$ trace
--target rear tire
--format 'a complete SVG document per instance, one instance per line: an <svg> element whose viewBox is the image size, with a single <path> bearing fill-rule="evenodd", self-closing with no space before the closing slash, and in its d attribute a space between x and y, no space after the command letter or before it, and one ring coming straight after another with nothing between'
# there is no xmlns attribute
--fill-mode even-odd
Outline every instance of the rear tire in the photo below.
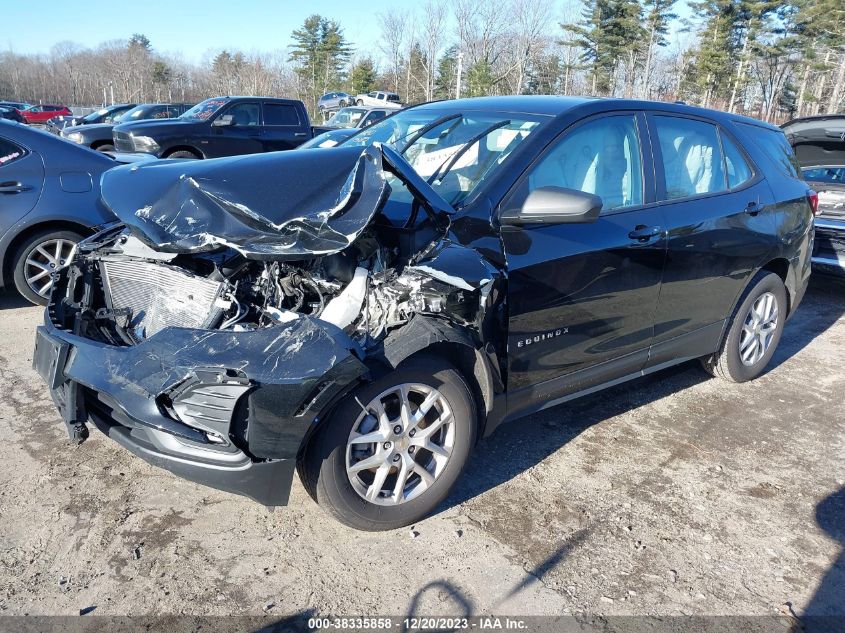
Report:
<svg viewBox="0 0 845 633"><path fill-rule="evenodd" d="M727 381L739 383L754 379L762 373L774 354L782 334L788 308L786 288L778 275L764 270L757 273L748 284L748 289L729 322L727 332L719 352L701 359L704 369L713 375Z"/></svg>
<svg viewBox="0 0 845 633"><path fill-rule="evenodd" d="M76 232L66 230L46 229L32 235L18 248L13 261L13 279L18 292L31 303L38 305L47 305L49 298L49 292L52 286L51 273L69 265L67 258L70 253L71 247L79 242L84 237ZM57 248L59 255L56 259Z"/></svg>
<svg viewBox="0 0 845 633"><path fill-rule="evenodd" d="M360 106L364 105L364 103L362 99L358 99L356 102L357 105Z"/></svg>
<svg viewBox="0 0 845 633"><path fill-rule="evenodd" d="M298 469L306 489L327 513L348 526L367 531L389 530L409 525L428 515L447 495L464 468L475 439L477 420L474 400L464 379L454 367L441 359L420 355L405 361L394 371L358 389L344 400L319 429L307 448ZM355 469L366 460L372 467ZM363 436L374 438L372 442L360 441ZM407 403L404 416L399 402ZM362 405L374 414L365 414Z"/></svg>

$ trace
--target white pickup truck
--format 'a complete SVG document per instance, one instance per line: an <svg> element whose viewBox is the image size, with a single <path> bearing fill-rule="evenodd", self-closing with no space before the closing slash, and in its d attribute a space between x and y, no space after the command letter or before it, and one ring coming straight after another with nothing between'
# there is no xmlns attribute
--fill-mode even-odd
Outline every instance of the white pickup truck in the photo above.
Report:
<svg viewBox="0 0 845 633"><path fill-rule="evenodd" d="M364 106L379 107L391 109L400 109L403 107L398 94L390 92L374 91L364 94L358 94L355 98L355 104L359 106Z"/></svg>

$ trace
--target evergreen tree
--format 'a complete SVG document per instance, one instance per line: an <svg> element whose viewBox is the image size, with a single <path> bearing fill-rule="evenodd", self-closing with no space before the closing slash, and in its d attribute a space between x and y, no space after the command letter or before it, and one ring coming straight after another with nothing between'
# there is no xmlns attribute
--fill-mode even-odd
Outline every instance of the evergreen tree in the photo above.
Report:
<svg viewBox="0 0 845 633"><path fill-rule="evenodd" d="M356 62L353 66L350 73L351 91L352 95L370 92L376 88L376 75L374 62L371 58L367 57Z"/></svg>
<svg viewBox="0 0 845 633"><path fill-rule="evenodd" d="M446 50L440 58L438 64L435 83L435 97L438 99L447 99L454 98L456 92L456 88L458 56L458 47L454 45Z"/></svg>
<svg viewBox="0 0 845 633"><path fill-rule="evenodd" d="M318 97L343 81L345 68L351 56L352 50L344 35L339 23L319 15L315 14L307 17L301 28L294 30L291 36L294 42L291 48L290 60L295 63L295 71L302 83L303 96L313 105Z"/></svg>

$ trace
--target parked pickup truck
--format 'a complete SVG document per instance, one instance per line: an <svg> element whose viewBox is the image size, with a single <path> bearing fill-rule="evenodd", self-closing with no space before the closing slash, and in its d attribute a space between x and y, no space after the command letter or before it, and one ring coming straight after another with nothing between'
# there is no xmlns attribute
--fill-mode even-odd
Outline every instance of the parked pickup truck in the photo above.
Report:
<svg viewBox="0 0 845 633"><path fill-rule="evenodd" d="M118 153L140 153L151 154L161 158L210 158L293 149L312 137L314 133L304 104L297 100L261 97L214 97L198 104L177 118L160 121L142 121L115 126L113 130L114 149Z"/></svg>

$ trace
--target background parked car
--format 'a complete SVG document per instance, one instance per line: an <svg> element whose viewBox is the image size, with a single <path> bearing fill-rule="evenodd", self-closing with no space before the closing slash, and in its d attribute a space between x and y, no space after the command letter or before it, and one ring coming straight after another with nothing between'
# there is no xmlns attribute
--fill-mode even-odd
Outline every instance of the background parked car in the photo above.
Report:
<svg viewBox="0 0 845 633"><path fill-rule="evenodd" d="M346 92L333 92L325 94L318 99L318 108L321 112L328 110L345 107L354 102L354 98Z"/></svg>
<svg viewBox="0 0 845 633"><path fill-rule="evenodd" d="M6 107L10 107L20 111L31 107L33 105L25 102L7 101L0 101L0 106Z"/></svg>
<svg viewBox="0 0 845 633"><path fill-rule="evenodd" d="M818 216L815 221L815 236L812 261L814 270L845 276L845 115L824 115L796 119L781 126L794 150L804 178L817 194Z"/></svg>
<svg viewBox="0 0 845 633"><path fill-rule="evenodd" d="M70 109L62 105L52 105L47 104L43 105L36 105L19 112L26 119L27 123L45 123L50 119L54 117L63 115L68 116L72 115Z"/></svg>
<svg viewBox="0 0 845 633"><path fill-rule="evenodd" d="M293 149L314 135L304 103L297 100L261 97L215 97L198 104L176 119L165 121L147 121L117 125L113 131L114 147L117 152L141 152L161 158L208 158Z"/></svg>
<svg viewBox="0 0 845 633"><path fill-rule="evenodd" d="M337 146L360 131L358 128L336 128L316 135L298 147L298 149L320 148L328 148Z"/></svg>
<svg viewBox="0 0 845 633"><path fill-rule="evenodd" d="M115 219L100 201L100 175L117 164L112 158L66 142L57 136L38 129L0 120L0 264L0 287L14 285L23 296L34 303L46 304L46 297L52 285L51 273L65 266L75 244L95 227Z"/></svg>
<svg viewBox="0 0 845 633"><path fill-rule="evenodd" d="M112 123L117 116L135 107L135 103L126 103L122 104L116 104L102 108L83 116L68 116L62 115L48 120L47 125L48 130L58 134L63 129L71 126L88 125L104 123Z"/></svg>
<svg viewBox="0 0 845 633"><path fill-rule="evenodd" d="M10 107L0 106L0 118L9 120L25 124L26 121L15 108Z"/></svg>
<svg viewBox="0 0 845 633"><path fill-rule="evenodd" d="M397 93L378 91L373 91L365 94L360 94L355 97L355 105L362 106L381 107L391 109L399 109L403 106Z"/></svg>
<svg viewBox="0 0 845 633"><path fill-rule="evenodd" d="M384 118L396 110L379 107L353 106L340 109L321 127L330 128L364 128Z"/></svg>
<svg viewBox="0 0 845 633"><path fill-rule="evenodd" d="M63 137L72 142L100 151L114 151L113 130L115 125L145 120L160 120L178 117L190 108L190 104L165 104L158 103L138 105L119 114L111 121L90 125L68 127L61 131Z"/></svg>

